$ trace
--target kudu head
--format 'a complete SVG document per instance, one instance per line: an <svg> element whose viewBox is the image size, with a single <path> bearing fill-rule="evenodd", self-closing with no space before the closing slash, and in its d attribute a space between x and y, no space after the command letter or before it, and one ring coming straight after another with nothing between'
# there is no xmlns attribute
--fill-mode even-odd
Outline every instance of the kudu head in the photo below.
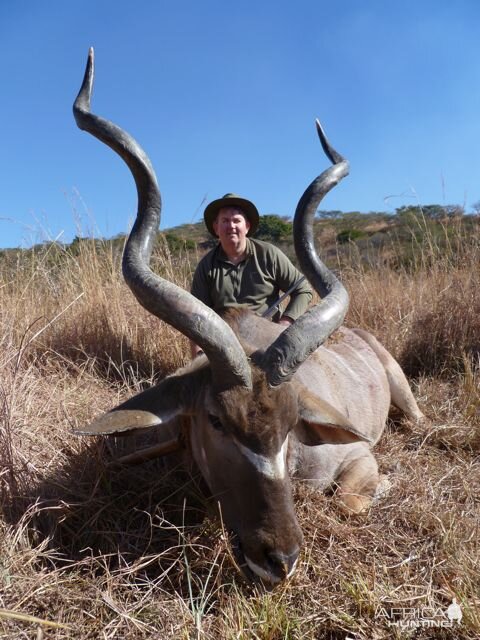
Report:
<svg viewBox="0 0 480 640"><path fill-rule="evenodd" d="M114 433L163 424L182 414L192 415L191 443L193 455L213 495L218 500L225 524L237 534L245 563L253 574L270 583L279 582L293 572L301 546L302 536L295 514L288 470L287 434L294 429L299 440L309 445L331 442L349 442L361 439L352 426L330 406L311 396L292 378L300 365L342 322L348 306L348 296L343 286L319 258L314 247L312 227L314 216L322 197L348 173L348 164L329 144L317 120L317 129L323 149L333 164L310 184L297 205L294 222L295 249L301 268L322 299L282 333L266 350L246 353L230 324L235 326L236 314L228 322L183 289L153 273L149 265L154 240L160 221L161 200L156 178L148 157L131 136L114 124L91 113L90 103L93 81L93 50L90 50L83 83L73 108L77 125L101 140L122 157L132 172L138 192L138 214L124 251L123 272L126 281L139 302L151 313L173 326L203 349L205 356L166 379L158 385L132 398L97 420L79 433Z"/></svg>

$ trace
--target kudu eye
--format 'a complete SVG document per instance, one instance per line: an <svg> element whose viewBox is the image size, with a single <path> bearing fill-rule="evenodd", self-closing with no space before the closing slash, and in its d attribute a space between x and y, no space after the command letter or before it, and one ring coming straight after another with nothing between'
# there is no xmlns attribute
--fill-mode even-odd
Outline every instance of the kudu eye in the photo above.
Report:
<svg viewBox="0 0 480 640"><path fill-rule="evenodd" d="M217 416L214 415L209 413L208 416L210 423L215 430L223 432L225 430L220 420Z"/></svg>

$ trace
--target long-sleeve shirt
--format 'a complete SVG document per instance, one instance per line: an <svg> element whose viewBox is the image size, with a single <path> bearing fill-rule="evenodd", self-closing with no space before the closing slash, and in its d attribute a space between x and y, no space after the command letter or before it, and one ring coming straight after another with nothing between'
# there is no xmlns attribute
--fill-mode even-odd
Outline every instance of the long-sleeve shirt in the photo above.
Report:
<svg viewBox="0 0 480 640"><path fill-rule="evenodd" d="M280 296L280 292L285 292L303 277L280 249L269 243L254 239L247 238L245 259L236 265L230 262L220 244L205 255L198 264L194 274L191 290L192 294L217 312L227 307L247 306L261 316ZM303 280L291 292L289 302L283 314L295 320L304 313L312 297L312 291L307 281Z"/></svg>

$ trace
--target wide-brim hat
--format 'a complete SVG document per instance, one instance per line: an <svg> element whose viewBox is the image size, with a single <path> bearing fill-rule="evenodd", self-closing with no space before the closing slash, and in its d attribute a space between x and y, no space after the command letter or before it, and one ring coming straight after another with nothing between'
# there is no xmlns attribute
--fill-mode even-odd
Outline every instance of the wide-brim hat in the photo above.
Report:
<svg viewBox="0 0 480 640"><path fill-rule="evenodd" d="M250 236L254 234L258 227L259 221L259 214L257 209L252 202L233 193L227 193L222 198L212 201L206 208L204 214L204 218L206 226L209 231L213 236L217 237L213 228L213 223L217 216L219 210L226 207L238 207L244 213L250 224L250 228L246 236Z"/></svg>

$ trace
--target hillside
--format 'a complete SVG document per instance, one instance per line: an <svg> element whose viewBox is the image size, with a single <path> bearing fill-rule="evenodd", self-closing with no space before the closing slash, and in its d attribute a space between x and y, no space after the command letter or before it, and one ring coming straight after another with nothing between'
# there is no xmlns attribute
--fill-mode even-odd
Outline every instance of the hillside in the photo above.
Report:
<svg viewBox="0 0 480 640"><path fill-rule="evenodd" d="M424 253L428 246L455 251L453 244L461 237L463 242L469 242L475 235L480 223L480 216L476 213L467 215L459 205L427 205L423 207L400 207L395 213L379 212L362 213L358 212L320 211L314 223L314 236L322 256L330 266L357 261L365 266L383 264L400 267L411 265L424 258ZM158 235L158 246L168 250L174 256L187 254L193 267L198 257L216 244L202 221L194 224L184 224L160 231ZM78 255L82 243L90 243L92 239L76 237L71 244L45 242L28 249L0 249L0 264L10 268L19 260L25 262L30 256L45 257L48 263L55 262L65 252L72 255ZM275 243L295 262L291 220L271 214L262 216L255 237ZM124 234L113 238L95 240L98 246L118 254L122 252L125 239Z"/></svg>

